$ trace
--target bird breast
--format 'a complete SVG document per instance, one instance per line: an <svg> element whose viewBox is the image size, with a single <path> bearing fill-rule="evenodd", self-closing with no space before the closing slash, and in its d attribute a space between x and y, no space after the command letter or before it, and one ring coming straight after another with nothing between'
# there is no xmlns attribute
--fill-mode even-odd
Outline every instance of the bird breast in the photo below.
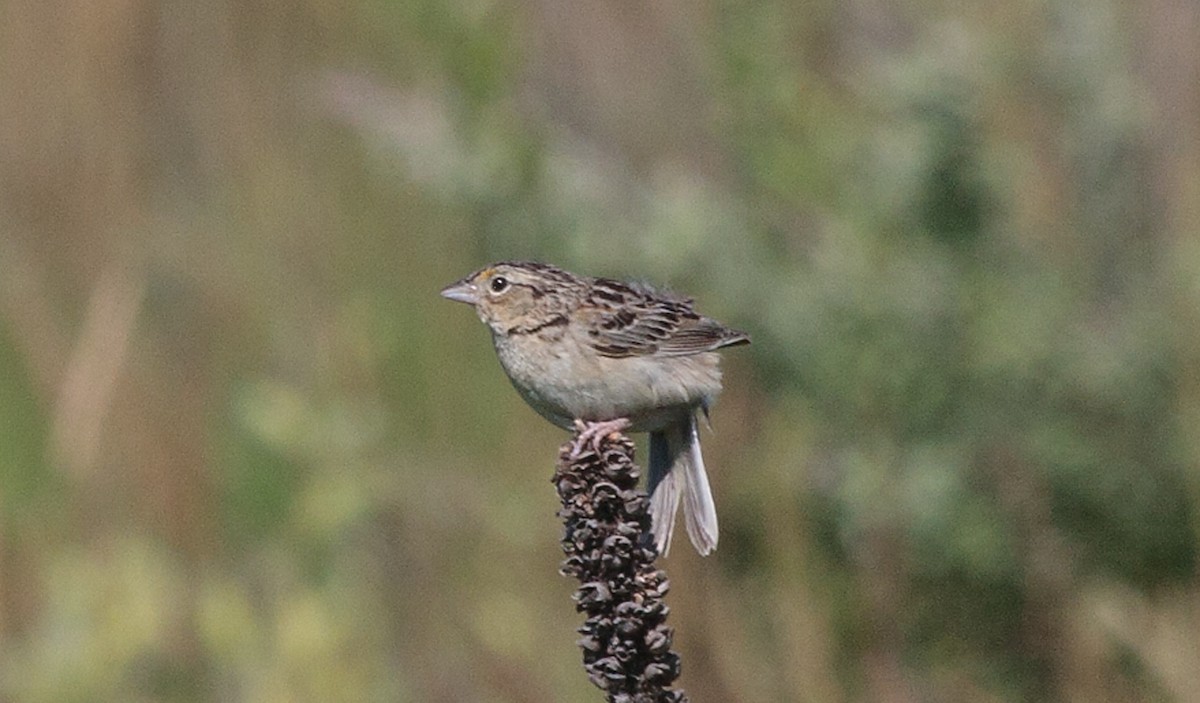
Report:
<svg viewBox="0 0 1200 703"><path fill-rule="evenodd" d="M618 358L602 357L585 341L568 334L562 334L551 340L535 335L494 335L493 339L500 362L515 387L532 408L556 425L570 429L574 419L597 421L624 417L631 420L633 432L659 430L702 404L710 403L720 391L719 355L710 352L681 356L646 355Z"/></svg>

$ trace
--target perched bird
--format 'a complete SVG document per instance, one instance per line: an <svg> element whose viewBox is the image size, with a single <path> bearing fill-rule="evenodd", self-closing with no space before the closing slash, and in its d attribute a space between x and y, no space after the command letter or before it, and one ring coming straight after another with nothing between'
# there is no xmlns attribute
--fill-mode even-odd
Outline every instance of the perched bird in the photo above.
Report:
<svg viewBox="0 0 1200 703"><path fill-rule="evenodd" d="M518 393L542 416L564 429L586 422L586 433L607 433L625 427L650 434L648 483L654 539L660 555L669 553L676 513L682 501L688 535L699 554L708 555L718 544L718 520L701 453L697 428L697 410L705 413L721 389L718 349L750 342L747 335L695 312L692 301L642 284L582 276L546 264L527 262L501 262L486 267L441 290L442 297L472 305L482 321L490 328L498 358Z"/></svg>

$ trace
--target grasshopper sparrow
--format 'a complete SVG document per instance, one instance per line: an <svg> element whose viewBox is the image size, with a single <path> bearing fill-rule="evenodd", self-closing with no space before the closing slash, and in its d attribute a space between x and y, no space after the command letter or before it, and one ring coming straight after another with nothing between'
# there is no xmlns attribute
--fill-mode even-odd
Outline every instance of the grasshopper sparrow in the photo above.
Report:
<svg viewBox="0 0 1200 703"><path fill-rule="evenodd" d="M586 433L608 432L625 427L650 434L648 486L654 537L660 555L669 552L676 512L682 501L688 535L699 554L706 555L716 547L718 535L717 515L700 450L696 412L706 412L721 389L718 348L750 342L747 335L695 312L692 301L644 285L576 275L551 265L527 262L504 262L490 265L443 289L443 297L470 304L490 330L499 360L517 391L533 409L556 425L569 429L577 422L588 423Z"/></svg>

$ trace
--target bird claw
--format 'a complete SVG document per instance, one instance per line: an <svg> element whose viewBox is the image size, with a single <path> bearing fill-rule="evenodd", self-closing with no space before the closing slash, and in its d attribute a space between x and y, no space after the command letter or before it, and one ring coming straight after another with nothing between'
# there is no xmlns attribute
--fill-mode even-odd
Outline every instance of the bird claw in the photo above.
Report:
<svg viewBox="0 0 1200 703"><path fill-rule="evenodd" d="M569 456L571 460L577 459L585 447L589 446L594 452L599 453L599 440L626 429L631 424L627 418L616 418L618 419L596 422L587 422L580 420L575 420L576 438Z"/></svg>

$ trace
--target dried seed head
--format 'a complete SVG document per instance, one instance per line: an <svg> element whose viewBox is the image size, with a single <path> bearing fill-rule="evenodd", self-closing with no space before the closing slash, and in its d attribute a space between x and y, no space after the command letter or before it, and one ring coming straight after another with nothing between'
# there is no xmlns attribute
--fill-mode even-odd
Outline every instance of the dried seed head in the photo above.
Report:
<svg viewBox="0 0 1200 703"><path fill-rule="evenodd" d="M581 584L574 597L577 609L588 616L578 641L590 681L605 692L609 703L685 703L685 693L669 686L679 675L680 659L670 648L673 630L663 623L669 611L663 600L670 586L665 573L652 564L657 556L650 535L649 500L638 488L639 473L633 459L634 445L625 435L610 435L591 442L581 442L578 436L562 448L553 481L563 504L557 515L564 520L564 536L561 543L565 558L559 572L577 578Z"/></svg>

